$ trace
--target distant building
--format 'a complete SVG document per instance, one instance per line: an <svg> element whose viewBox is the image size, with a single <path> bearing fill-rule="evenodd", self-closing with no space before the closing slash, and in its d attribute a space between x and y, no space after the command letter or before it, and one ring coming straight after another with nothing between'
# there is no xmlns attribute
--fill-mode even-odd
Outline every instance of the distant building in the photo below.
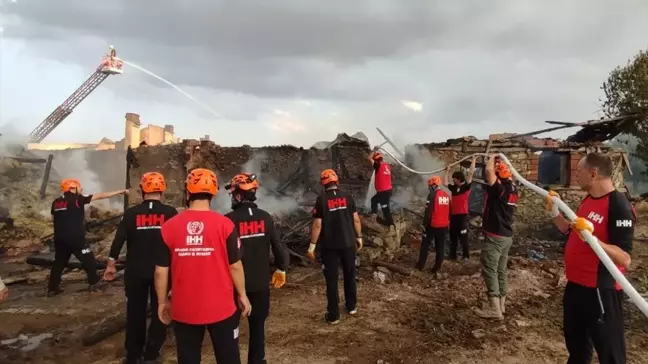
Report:
<svg viewBox="0 0 648 364"><path fill-rule="evenodd" d="M163 127L151 124L141 129L140 115L133 113L127 113L125 116L125 131L124 138L116 142L104 137L97 144L87 143L57 143L53 144L43 143L28 143L28 149L33 150L54 150L77 149L102 150L113 150L111 149L126 150L129 146L136 148L141 145L146 145L151 146L163 144L171 144L180 142L179 138L174 135L174 125L164 125Z"/></svg>

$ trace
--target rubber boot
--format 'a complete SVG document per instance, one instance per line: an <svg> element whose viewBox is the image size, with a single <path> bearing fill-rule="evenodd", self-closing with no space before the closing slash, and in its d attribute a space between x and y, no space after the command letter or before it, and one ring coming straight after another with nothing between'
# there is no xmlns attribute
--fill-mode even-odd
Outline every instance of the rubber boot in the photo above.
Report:
<svg viewBox="0 0 648 364"><path fill-rule="evenodd" d="M474 309L475 313L478 317L486 319L495 319L500 320L504 318L501 311L501 305L499 297L489 297L488 306L484 309Z"/></svg>
<svg viewBox="0 0 648 364"><path fill-rule="evenodd" d="M500 299L500 308L502 315L505 314L505 308L506 296L501 296Z"/></svg>

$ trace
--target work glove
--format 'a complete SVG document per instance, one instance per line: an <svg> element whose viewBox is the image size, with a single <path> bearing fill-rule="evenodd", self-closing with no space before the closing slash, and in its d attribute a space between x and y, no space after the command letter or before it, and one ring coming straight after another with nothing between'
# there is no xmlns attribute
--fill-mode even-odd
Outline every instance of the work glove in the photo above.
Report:
<svg viewBox="0 0 648 364"><path fill-rule="evenodd" d="M308 250L307 255L308 258L314 261L315 259L315 252L316 244L311 243Z"/></svg>
<svg viewBox="0 0 648 364"><path fill-rule="evenodd" d="M280 270L276 270L273 274L271 281L272 286L275 288L280 288L285 284L286 280L286 274L285 272Z"/></svg>
<svg viewBox="0 0 648 364"><path fill-rule="evenodd" d="M588 220L584 218L580 217L577 218L577 219L570 224L571 228L575 230L580 238L581 240L585 240L584 235L583 237L582 232L587 231L589 231L592 235L594 231L594 227L592 223Z"/></svg>
<svg viewBox="0 0 648 364"><path fill-rule="evenodd" d="M551 218L554 218L560 215L560 211L559 210L558 205L553 202L553 197L560 199L560 195L551 189L548 194L545 198L545 208L547 212Z"/></svg>
<svg viewBox="0 0 648 364"><path fill-rule="evenodd" d="M362 249L363 245L363 241L362 237L357 237L356 240L356 252L360 251Z"/></svg>

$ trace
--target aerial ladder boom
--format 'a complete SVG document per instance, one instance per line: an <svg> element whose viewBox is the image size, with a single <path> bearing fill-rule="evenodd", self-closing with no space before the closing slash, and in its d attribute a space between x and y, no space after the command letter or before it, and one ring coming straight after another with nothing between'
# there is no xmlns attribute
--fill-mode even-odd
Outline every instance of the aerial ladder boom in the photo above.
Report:
<svg viewBox="0 0 648 364"><path fill-rule="evenodd" d="M77 106L88 96L110 75L122 73L123 62L117 57L115 49L111 45L110 52L103 59L101 63L94 73L69 97L30 133L29 137L29 141L33 143L40 143L68 116L72 113L75 107Z"/></svg>

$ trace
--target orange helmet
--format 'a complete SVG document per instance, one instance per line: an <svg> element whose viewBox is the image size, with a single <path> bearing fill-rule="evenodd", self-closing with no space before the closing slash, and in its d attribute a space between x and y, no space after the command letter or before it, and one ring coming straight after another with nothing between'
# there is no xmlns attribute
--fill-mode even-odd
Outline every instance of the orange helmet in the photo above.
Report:
<svg viewBox="0 0 648 364"><path fill-rule="evenodd" d="M230 182L226 186L225 184L225 189L231 191L238 189L244 191L248 191L255 190L259 188L259 184L257 178L255 174L247 173L241 173L234 176Z"/></svg>
<svg viewBox="0 0 648 364"><path fill-rule="evenodd" d="M198 168L191 171L188 175L185 183L186 189L189 194L197 194L204 193L212 195L212 196L217 194L218 186L218 182L215 173L208 169Z"/></svg>
<svg viewBox="0 0 648 364"><path fill-rule="evenodd" d="M382 153L376 151L376 152L373 153L373 157L372 157L374 161L376 161L382 159L384 158L382 157L384 157Z"/></svg>
<svg viewBox="0 0 648 364"><path fill-rule="evenodd" d="M442 185L441 178L438 176L432 176L432 177L428 179L427 184L428 182L428 186L440 186Z"/></svg>
<svg viewBox="0 0 648 364"><path fill-rule="evenodd" d="M157 172L149 172L142 175L140 184L140 188L143 193L157 193L155 192L163 193L166 189L166 183L163 175Z"/></svg>
<svg viewBox="0 0 648 364"><path fill-rule="evenodd" d="M509 178L513 175L512 174L507 164L502 161L500 161L496 164L495 169L496 173L499 178L503 178L505 179Z"/></svg>
<svg viewBox="0 0 648 364"><path fill-rule="evenodd" d="M60 185L62 193L68 192L73 188L77 188L77 193L80 193L81 185L79 180L77 179L65 179L61 181L61 185Z"/></svg>
<svg viewBox="0 0 648 364"><path fill-rule="evenodd" d="M321 172L321 177L320 177L322 185L326 185L333 182L337 182L340 180L339 179L335 171L331 169L326 169Z"/></svg>

